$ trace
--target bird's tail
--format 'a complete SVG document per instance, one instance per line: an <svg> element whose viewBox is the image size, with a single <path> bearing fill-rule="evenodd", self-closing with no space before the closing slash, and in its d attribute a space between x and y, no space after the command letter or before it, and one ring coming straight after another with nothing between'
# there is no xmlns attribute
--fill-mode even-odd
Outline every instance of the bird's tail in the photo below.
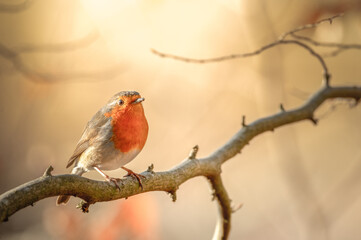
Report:
<svg viewBox="0 0 361 240"><path fill-rule="evenodd" d="M62 204L66 205L69 200L71 196L67 195L61 195L57 197L56 205L58 206ZM72 174L78 175L80 176L84 173L86 172L83 168L75 167L74 167L71 173Z"/></svg>

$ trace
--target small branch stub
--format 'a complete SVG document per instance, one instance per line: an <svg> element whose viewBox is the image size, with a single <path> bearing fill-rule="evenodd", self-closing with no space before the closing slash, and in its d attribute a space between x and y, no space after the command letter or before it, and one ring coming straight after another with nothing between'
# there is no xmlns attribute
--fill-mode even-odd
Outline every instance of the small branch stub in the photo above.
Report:
<svg viewBox="0 0 361 240"><path fill-rule="evenodd" d="M285 112L285 109L282 103L281 102L280 107L281 112Z"/></svg>
<svg viewBox="0 0 361 240"><path fill-rule="evenodd" d="M173 202L176 202L177 199L176 190L173 190L168 192L171 196Z"/></svg>
<svg viewBox="0 0 361 240"><path fill-rule="evenodd" d="M195 158L196 160L196 156L198 152L199 148L198 144L197 146L196 144L192 149L188 157L188 159L194 160Z"/></svg>
<svg viewBox="0 0 361 240"><path fill-rule="evenodd" d="M81 209L83 213L89 213L89 208L90 204L88 202L82 201L76 206L77 209Z"/></svg>
<svg viewBox="0 0 361 240"><path fill-rule="evenodd" d="M242 117L242 125L243 127L247 127L246 120L245 122L246 117L244 114Z"/></svg>
<svg viewBox="0 0 361 240"><path fill-rule="evenodd" d="M318 123L318 122L317 118L316 120L313 116L308 119L315 125L319 124Z"/></svg>
<svg viewBox="0 0 361 240"><path fill-rule="evenodd" d="M52 166L49 166L46 170L43 175L43 177L48 177L52 176L51 173L54 169Z"/></svg>
<svg viewBox="0 0 361 240"><path fill-rule="evenodd" d="M147 172L152 173L150 174L154 174L153 168L154 170L154 164L153 163L149 166L148 167Z"/></svg>

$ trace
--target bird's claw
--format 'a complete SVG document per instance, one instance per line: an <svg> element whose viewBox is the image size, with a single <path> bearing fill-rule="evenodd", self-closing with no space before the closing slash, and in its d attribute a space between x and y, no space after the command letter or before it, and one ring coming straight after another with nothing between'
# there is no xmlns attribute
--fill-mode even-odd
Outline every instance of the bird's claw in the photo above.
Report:
<svg viewBox="0 0 361 240"><path fill-rule="evenodd" d="M127 171L127 173L124 177L132 176L136 178L139 183L140 186L143 191L143 187L142 183L141 178L144 178L145 180L146 177L140 174L138 174L129 169L128 169L124 167L122 167L123 169Z"/></svg>
<svg viewBox="0 0 361 240"><path fill-rule="evenodd" d="M119 191L121 190L120 187L120 186L118 182L123 180L119 178L108 177L106 180L109 182L113 182Z"/></svg>

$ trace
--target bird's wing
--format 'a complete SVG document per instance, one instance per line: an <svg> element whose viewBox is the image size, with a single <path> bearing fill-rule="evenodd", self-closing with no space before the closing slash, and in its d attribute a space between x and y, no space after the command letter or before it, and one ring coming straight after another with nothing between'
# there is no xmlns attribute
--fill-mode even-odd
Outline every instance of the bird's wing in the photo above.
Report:
<svg viewBox="0 0 361 240"><path fill-rule="evenodd" d="M97 138L102 126L108 121L110 121L110 119L105 116L104 115L102 110L99 110L87 124L79 141L74 151L67 164L67 168L71 166L75 161L88 147L92 145Z"/></svg>

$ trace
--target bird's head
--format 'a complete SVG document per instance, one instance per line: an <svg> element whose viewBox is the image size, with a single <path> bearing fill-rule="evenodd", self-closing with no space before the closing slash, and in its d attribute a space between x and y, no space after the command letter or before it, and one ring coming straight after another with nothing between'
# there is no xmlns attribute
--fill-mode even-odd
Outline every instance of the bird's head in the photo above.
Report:
<svg viewBox="0 0 361 240"><path fill-rule="evenodd" d="M124 114L132 112L136 113L138 112L142 113L143 111L142 103L145 99L141 97L139 93L135 91L123 91L114 95L108 102L106 106L105 112L105 116L109 117L115 114Z"/></svg>

